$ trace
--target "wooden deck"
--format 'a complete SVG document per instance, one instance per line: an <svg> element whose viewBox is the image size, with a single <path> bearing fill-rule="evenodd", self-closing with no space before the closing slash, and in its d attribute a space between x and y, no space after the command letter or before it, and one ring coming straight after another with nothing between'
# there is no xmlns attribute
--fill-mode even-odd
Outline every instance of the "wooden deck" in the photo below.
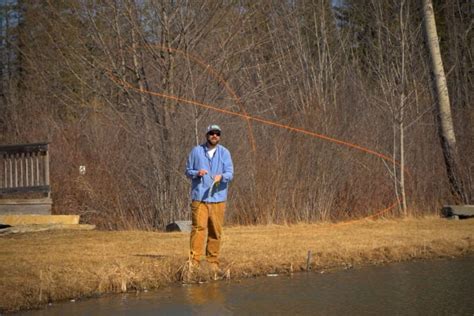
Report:
<svg viewBox="0 0 474 316"><path fill-rule="evenodd" d="M39 198L35 199L0 199L0 216L3 215L13 214L22 215L27 214L50 215L51 213L52 202L50 198Z"/></svg>
<svg viewBox="0 0 474 316"><path fill-rule="evenodd" d="M49 224L65 224L70 225L79 224L80 216L78 215L20 215L14 214L16 215L0 215L0 223L12 226L21 225Z"/></svg>
<svg viewBox="0 0 474 316"><path fill-rule="evenodd" d="M46 215L51 214L52 205L49 169L49 147L48 143L37 143L33 144L9 145L0 145L0 215L25 214L33 214Z"/></svg>

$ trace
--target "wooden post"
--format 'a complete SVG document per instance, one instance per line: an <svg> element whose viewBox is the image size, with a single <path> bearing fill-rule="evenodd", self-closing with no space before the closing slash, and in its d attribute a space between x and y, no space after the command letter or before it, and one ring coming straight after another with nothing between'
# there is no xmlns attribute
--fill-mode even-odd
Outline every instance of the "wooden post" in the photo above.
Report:
<svg viewBox="0 0 474 316"><path fill-rule="evenodd" d="M44 181L45 181L44 185L49 185L49 154L48 145L46 145L46 152L44 156ZM50 196L50 192L48 192L48 197Z"/></svg>
<svg viewBox="0 0 474 316"><path fill-rule="evenodd" d="M34 158L34 153L30 153L30 159L29 157L30 161L30 185L32 186L36 185L34 183L34 163L33 156Z"/></svg>
<svg viewBox="0 0 474 316"><path fill-rule="evenodd" d="M25 176L25 185L28 187L30 185L29 182L29 158L30 154L28 153L27 152L24 156L25 166L25 173L24 178Z"/></svg>
<svg viewBox="0 0 474 316"><path fill-rule="evenodd" d="M3 155L4 169L4 183L3 187L5 188L8 187L7 172L7 155Z"/></svg>
<svg viewBox="0 0 474 316"><path fill-rule="evenodd" d="M313 251L309 250L308 249L307 260L306 270L309 271L311 270L311 264L312 256L312 252Z"/></svg>
<svg viewBox="0 0 474 316"><path fill-rule="evenodd" d="M13 187L13 168L12 155L8 155L9 169L9 178L10 182L9 187Z"/></svg>
<svg viewBox="0 0 474 316"><path fill-rule="evenodd" d="M40 185L40 174L39 169L40 171L39 164L39 156L38 158L39 153L35 153L36 172L36 178L35 185Z"/></svg>
<svg viewBox="0 0 474 316"><path fill-rule="evenodd" d="M14 182L14 186L17 187L18 187L18 154L15 154L14 157L14 176L15 174L14 180L15 178Z"/></svg>

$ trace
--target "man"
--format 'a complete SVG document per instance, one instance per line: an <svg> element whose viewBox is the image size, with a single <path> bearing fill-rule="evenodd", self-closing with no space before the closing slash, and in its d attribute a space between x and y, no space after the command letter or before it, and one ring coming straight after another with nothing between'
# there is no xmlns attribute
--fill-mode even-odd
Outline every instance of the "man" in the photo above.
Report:
<svg viewBox="0 0 474 316"><path fill-rule="evenodd" d="M186 168L186 174L192 181L191 197L192 201L191 207L192 213L192 228L190 240L190 255L194 265L199 265L204 253L204 245L207 234L206 258L211 267L214 271L218 270L219 262L218 258L220 248L225 207L228 186L233 177L233 164L229 150L219 144L221 133L221 128L217 125L209 125L206 131L206 143L194 147L188 157Z"/></svg>

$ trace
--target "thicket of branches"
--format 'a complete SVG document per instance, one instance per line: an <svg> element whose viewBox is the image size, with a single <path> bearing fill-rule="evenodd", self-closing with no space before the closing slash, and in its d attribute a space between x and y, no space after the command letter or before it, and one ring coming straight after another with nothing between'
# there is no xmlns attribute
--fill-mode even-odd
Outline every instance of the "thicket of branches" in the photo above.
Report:
<svg viewBox="0 0 474 316"><path fill-rule="evenodd" d="M173 219L187 219L189 215L189 182L184 175L185 160L192 146L203 141L205 126L215 122L223 127L222 143L231 151L235 166L235 179L231 187L227 215L227 222L245 224L347 219L368 215L395 202L399 205L390 212L395 215L436 213L442 204L453 202L437 130L437 114L430 76L429 55L424 42L421 7L419 1L341 1L337 8L328 0L270 1L112 1L42 1L10 0L1 4L0 81L0 143L51 142L51 177L55 212L81 214L83 220L110 229L137 228L146 229L161 228ZM474 128L472 32L472 9L468 0L434 2L451 101L463 176L469 198L473 199L474 167ZM311 131L370 148L404 163L409 175L403 178L400 165L332 142L208 109L182 101L149 94L146 90L173 96ZM80 165L86 166L86 175L79 174Z"/></svg>

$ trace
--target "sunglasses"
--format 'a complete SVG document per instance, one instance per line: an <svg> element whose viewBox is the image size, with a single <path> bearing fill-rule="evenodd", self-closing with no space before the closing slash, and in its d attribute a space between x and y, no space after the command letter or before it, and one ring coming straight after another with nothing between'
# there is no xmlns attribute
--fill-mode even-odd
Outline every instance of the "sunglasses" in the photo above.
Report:
<svg viewBox="0 0 474 316"><path fill-rule="evenodd" d="M215 136L219 136L222 134L220 132L212 131L207 134L211 136L217 135Z"/></svg>

